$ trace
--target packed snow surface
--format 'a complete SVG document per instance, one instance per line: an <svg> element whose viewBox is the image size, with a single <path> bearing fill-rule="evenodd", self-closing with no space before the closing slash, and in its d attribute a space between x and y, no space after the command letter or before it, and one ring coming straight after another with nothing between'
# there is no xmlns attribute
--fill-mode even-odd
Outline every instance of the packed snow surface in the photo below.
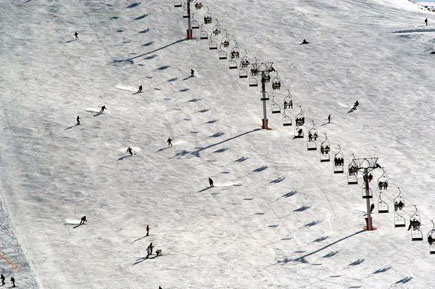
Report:
<svg viewBox="0 0 435 289"><path fill-rule="evenodd" d="M185 41L186 21L172 0L122 1L1 0L0 13L2 68L0 74L0 141L1 251L1 269L8 279L15 275L19 288L63 289L178 288L434 288L435 255L430 255L426 234L431 230L435 204L434 135L434 67L435 17L406 0L293 0L238 0L204 1L202 10L194 9L194 16L201 24L207 9L214 21L202 27L209 33L218 22L223 33L213 38L219 44L224 34L231 37L230 49L236 45L252 61L273 62L281 80L281 90L274 91L266 84L271 98L267 104L271 130L261 130L262 106L259 87L248 87L248 79L238 78L238 70L228 70L228 60L219 60L217 50L209 50L209 40L199 40L199 30L194 30L195 40ZM361 185L347 185L346 174L333 174L333 162L320 163L320 151L307 151L306 135L315 122L321 141L328 135L332 158L341 146L346 166L354 157L376 157L388 175L389 189L381 195L391 208L388 214L373 213L375 231L363 231L366 204L361 195ZM394 228L393 202L400 186L406 203L402 213L408 223L417 206L422 224L423 242L412 242L408 228ZM288 111L293 119L302 108L305 115L305 139L293 139L295 126L282 126L282 114L270 114L272 100L281 105L290 88L295 107ZM383 170L373 171L373 201L377 207L379 192L376 184ZM162 256L145 258L149 242L162 251ZM84 214L89 221L84 225L76 226ZM357 99L361 103L356 111L349 110ZM213 179L216 187L208 189L208 177ZM167 148L167 137L173 138L173 148ZM151 226L150 236L145 236L147 223ZM195 69L195 77L190 77L190 68ZM103 104L108 110L98 115ZM135 155L125 152L130 145ZM75 125L78 114L82 125ZM135 93L141 84L144 92ZM299 45L304 38L309 45ZM76 30L80 40L73 39ZM333 120L326 124L329 113Z"/></svg>

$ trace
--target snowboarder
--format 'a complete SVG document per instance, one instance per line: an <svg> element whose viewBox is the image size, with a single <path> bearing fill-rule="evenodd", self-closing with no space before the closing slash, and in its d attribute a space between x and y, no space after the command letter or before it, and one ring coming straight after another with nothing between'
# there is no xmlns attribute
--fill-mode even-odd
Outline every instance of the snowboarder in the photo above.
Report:
<svg viewBox="0 0 435 289"><path fill-rule="evenodd" d="M308 44L310 43L305 39L304 38L301 44L301 45Z"/></svg>
<svg viewBox="0 0 435 289"><path fill-rule="evenodd" d="M86 216L83 216L81 219L80 223L78 224L80 225L84 225L87 221Z"/></svg>
<svg viewBox="0 0 435 289"><path fill-rule="evenodd" d="M127 151L131 156L133 156L132 148L130 147L129 148L128 146Z"/></svg>
<svg viewBox="0 0 435 289"><path fill-rule="evenodd" d="M371 204L370 209L370 213L372 213L375 207L375 204Z"/></svg>
<svg viewBox="0 0 435 289"><path fill-rule="evenodd" d="M146 236L149 236L149 232L150 228L148 224L146 227Z"/></svg>
<svg viewBox="0 0 435 289"><path fill-rule="evenodd" d="M354 105L352 109L352 110L356 110L359 105L358 99L354 104Z"/></svg>
<svg viewBox="0 0 435 289"><path fill-rule="evenodd" d="M331 115L329 113L328 118L328 123L330 123L331 119Z"/></svg>
<svg viewBox="0 0 435 289"><path fill-rule="evenodd" d="M170 138L167 139L168 147L172 147L172 139Z"/></svg>
<svg viewBox="0 0 435 289"><path fill-rule="evenodd" d="M15 278L13 277L11 277L10 281L12 282L13 286L11 287L16 287L15 282Z"/></svg>
<svg viewBox="0 0 435 289"><path fill-rule="evenodd" d="M425 22L426 26L428 26L428 19L426 17Z"/></svg>
<svg viewBox="0 0 435 289"><path fill-rule="evenodd" d="M79 40L78 33L79 32L75 32L74 34L75 38L75 40Z"/></svg>
<svg viewBox="0 0 435 289"><path fill-rule="evenodd" d="M76 119L77 121L76 125L80 125L80 118L78 115Z"/></svg>
<svg viewBox="0 0 435 289"><path fill-rule="evenodd" d="M214 187L214 184L212 179L210 178L208 178L209 182L209 186L212 187Z"/></svg>
<svg viewBox="0 0 435 289"><path fill-rule="evenodd" d="M103 110L107 110L106 106L104 104L101 108L100 112L97 114L101 114L105 111Z"/></svg>
<svg viewBox="0 0 435 289"><path fill-rule="evenodd" d="M138 90L137 93L142 93L142 85L140 85Z"/></svg>
<svg viewBox="0 0 435 289"><path fill-rule="evenodd" d="M5 284L5 278L3 274L1 274L0 278L2 283L1 286L4 286Z"/></svg>
<svg viewBox="0 0 435 289"><path fill-rule="evenodd" d="M195 70L191 69L191 77L194 77L194 71Z"/></svg>

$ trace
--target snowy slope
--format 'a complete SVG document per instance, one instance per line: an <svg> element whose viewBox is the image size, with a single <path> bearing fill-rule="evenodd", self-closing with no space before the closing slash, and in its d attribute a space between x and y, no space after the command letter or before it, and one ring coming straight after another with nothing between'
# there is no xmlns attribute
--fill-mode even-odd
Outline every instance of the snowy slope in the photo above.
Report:
<svg viewBox="0 0 435 289"><path fill-rule="evenodd" d="M182 17L182 8L173 8L173 1L1 1L1 52L4 68L0 74L1 108L0 172L1 196L7 206L12 225L40 288L202 288L431 288L434 257L429 255L427 242L411 242L407 229L393 229L393 214L373 215L377 231L362 232L364 205L359 186L347 186L345 176L332 174L332 164L319 163L319 152L307 152L305 140L293 140L293 128L282 127L280 115L270 115L272 131L259 130L262 112L259 89L252 88L211 51L206 40L183 41L186 25ZM204 4L250 57L273 62L282 80L281 100L289 88L305 112L308 129L313 119L322 133L327 133L334 152L341 146L347 163L353 152L357 157L376 156L391 178L389 191L384 197L390 203L397 193L394 187L400 186L406 198L408 215L414 211L410 204L416 204L422 216L424 234L429 230L435 200L432 144L434 140L433 55L433 28L424 26L424 17L434 22L433 15L423 13L407 1L345 1L223 0ZM143 260L149 241L164 252L162 257ZM87 215L88 224L74 229L70 222ZM348 113L350 107L357 98L361 104L357 111ZM132 146L137 155L124 158L127 146ZM215 180L216 188L206 189L208 176ZM144 238L146 223L151 225L151 236ZM165 142L170 135L175 147L168 149ZM322 126L328 114L332 114L332 124ZM109 110L95 117L103 103ZM141 83L145 93L132 94ZM74 30L79 32L80 41L72 41ZM77 114L82 118L82 125L74 126ZM304 37L312 43L308 45L298 45ZM196 77L188 78L191 68L196 69ZM200 19L204 9L194 15Z"/></svg>

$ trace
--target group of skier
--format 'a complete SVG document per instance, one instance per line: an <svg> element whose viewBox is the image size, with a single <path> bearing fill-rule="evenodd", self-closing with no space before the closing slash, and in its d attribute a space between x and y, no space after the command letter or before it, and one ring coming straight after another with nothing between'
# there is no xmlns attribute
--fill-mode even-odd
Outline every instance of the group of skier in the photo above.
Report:
<svg viewBox="0 0 435 289"><path fill-rule="evenodd" d="M5 281L6 278L5 277L2 273L0 276L1 284L1 286L4 286L6 284ZM16 287L15 283L15 279L16 278L12 277L10 279L11 284L12 282L12 287L14 288Z"/></svg>

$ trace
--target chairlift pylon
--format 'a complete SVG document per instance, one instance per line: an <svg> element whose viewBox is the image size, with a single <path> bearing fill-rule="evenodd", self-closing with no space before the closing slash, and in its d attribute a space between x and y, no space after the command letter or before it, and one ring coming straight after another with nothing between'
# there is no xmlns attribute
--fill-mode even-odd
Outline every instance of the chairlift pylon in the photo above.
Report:
<svg viewBox="0 0 435 289"><path fill-rule="evenodd" d="M378 206L377 205L378 211L378 213L389 213L389 208L388 204L384 201L382 199L382 191L379 191Z"/></svg>
<svg viewBox="0 0 435 289"><path fill-rule="evenodd" d="M330 148L330 144L326 134L324 134L325 138L322 142L320 146L320 154L321 152L320 161L323 162L329 162L330 160L330 154L329 156Z"/></svg>
<svg viewBox="0 0 435 289"><path fill-rule="evenodd" d="M317 150L317 137L318 139L317 129L315 125L314 121L312 121L313 126L308 132L308 136L307 149L308 151L312 151Z"/></svg>
<svg viewBox="0 0 435 289"><path fill-rule="evenodd" d="M336 174L343 173L344 171L344 158L341 147L339 144L339 150L334 156L334 165L333 170L335 175Z"/></svg>

